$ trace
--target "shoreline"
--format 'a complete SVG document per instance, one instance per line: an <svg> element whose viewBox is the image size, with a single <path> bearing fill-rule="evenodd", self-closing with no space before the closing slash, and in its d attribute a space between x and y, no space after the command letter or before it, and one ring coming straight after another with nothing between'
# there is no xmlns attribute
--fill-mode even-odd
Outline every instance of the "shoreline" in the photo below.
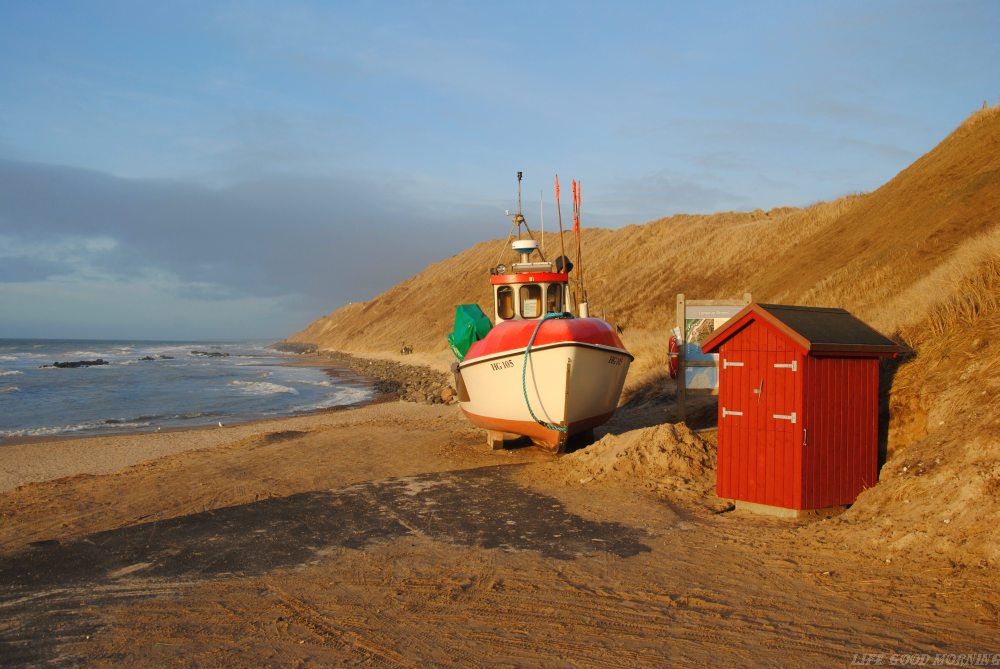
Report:
<svg viewBox="0 0 1000 669"><path fill-rule="evenodd" d="M171 433L191 430L220 429L214 424L179 425L143 428L136 428L91 432L70 432L53 434L10 437L0 437L0 453L9 446L44 443L54 441L67 441L84 439ZM375 384L371 383L372 397L364 401L268 417L258 416L226 423L225 427L237 426L309 415L363 406L380 401L385 401ZM334 366L320 356L289 356L289 362L280 363L275 366L304 367L320 367L332 380L360 381L368 382L373 380L359 375L343 375L351 370Z"/></svg>
<svg viewBox="0 0 1000 669"><path fill-rule="evenodd" d="M225 427L277 420L360 407L375 403L399 400L431 404L448 404L440 396L440 390L450 386L447 376L423 365L413 365L377 358L370 358L343 352L313 350L297 353L275 349L289 358L278 366L321 368L332 380L367 384L373 396L363 401L267 417L257 416L226 423ZM217 425L209 423L118 430L9 437L0 437L0 452L8 446L94 438L155 434L204 429L218 429Z"/></svg>
<svg viewBox="0 0 1000 669"><path fill-rule="evenodd" d="M176 426L145 430L139 429L91 434L73 434L17 437L0 440L0 494L30 484L76 476L110 474L125 468L177 453L237 443L268 434L294 430L316 430L338 422L341 415L383 405L414 403L446 405L438 395L436 403L428 396L427 385L441 381L432 370L334 352L315 352L290 356L282 365L322 368L333 380L369 383L373 395L365 401L323 408L281 416L258 417L219 426L211 425Z"/></svg>

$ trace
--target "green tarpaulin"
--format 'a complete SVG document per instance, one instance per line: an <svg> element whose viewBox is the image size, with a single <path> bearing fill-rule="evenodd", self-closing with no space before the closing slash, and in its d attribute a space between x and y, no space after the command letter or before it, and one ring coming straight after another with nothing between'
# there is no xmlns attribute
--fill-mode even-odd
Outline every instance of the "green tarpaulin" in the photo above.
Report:
<svg viewBox="0 0 1000 669"><path fill-rule="evenodd" d="M492 326L490 320L477 304L466 304L457 306L453 331L447 337L452 351L459 360L463 360L472 344L486 336Z"/></svg>

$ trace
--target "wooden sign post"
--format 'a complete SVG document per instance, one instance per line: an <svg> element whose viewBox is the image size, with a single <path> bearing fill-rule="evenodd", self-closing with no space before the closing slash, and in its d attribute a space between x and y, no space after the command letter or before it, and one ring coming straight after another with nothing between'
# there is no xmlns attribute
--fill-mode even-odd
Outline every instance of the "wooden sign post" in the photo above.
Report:
<svg viewBox="0 0 1000 669"><path fill-rule="evenodd" d="M682 292L677 297L678 363L677 388L678 417L681 422L686 421L687 395L718 395L718 354L702 354L700 343L708 338L715 329L752 302L752 293L745 293L742 300L687 300Z"/></svg>

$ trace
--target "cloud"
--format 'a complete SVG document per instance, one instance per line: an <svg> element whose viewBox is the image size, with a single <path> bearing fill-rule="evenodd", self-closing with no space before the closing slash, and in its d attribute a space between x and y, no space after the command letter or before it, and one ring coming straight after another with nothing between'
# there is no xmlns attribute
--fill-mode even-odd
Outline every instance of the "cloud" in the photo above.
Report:
<svg viewBox="0 0 1000 669"><path fill-rule="evenodd" d="M0 261L0 284L28 282L47 279L56 275L62 270L62 264L38 258L28 257L2 257ZM0 239L0 244L5 243Z"/></svg>
<svg viewBox="0 0 1000 669"><path fill-rule="evenodd" d="M233 298L222 301L205 300L182 295L179 286L163 280L153 283L133 283L110 281L49 279L0 285L0 311L6 316L0 323L0 337L30 338L41 337L61 338L215 339L279 338L289 333L287 323L298 315L285 298ZM127 320L121 317L122 312L127 312Z"/></svg>
<svg viewBox="0 0 1000 669"><path fill-rule="evenodd" d="M0 261L4 266L0 279L8 284L42 279L156 287L157 293L191 301L278 300L293 313L285 327L288 333L343 302L368 299L444 255L458 251L490 234L488 227L474 222L495 219L474 206L453 206L439 219L418 205L407 182L377 183L357 178L271 177L215 189L184 182L122 179L91 170L0 160ZM129 306L122 303L117 312L106 314L111 321L127 322Z"/></svg>

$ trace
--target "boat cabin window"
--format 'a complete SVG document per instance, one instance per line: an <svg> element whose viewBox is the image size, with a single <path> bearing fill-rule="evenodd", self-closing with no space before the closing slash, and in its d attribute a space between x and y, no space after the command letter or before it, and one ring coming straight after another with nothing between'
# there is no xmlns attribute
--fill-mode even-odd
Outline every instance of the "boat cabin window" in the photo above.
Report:
<svg viewBox="0 0 1000 669"><path fill-rule="evenodd" d="M542 287L537 284L529 284L521 286L520 291L521 316L526 319L533 319L541 316L542 296Z"/></svg>
<svg viewBox="0 0 1000 669"><path fill-rule="evenodd" d="M509 286L499 286L496 293L497 305L497 313L500 318L506 320L514 317L514 310L513 289Z"/></svg>
<svg viewBox="0 0 1000 669"><path fill-rule="evenodd" d="M562 284L555 283L547 285L547 294L546 309L547 313L555 313L563 311L562 302L563 292L563 288Z"/></svg>

